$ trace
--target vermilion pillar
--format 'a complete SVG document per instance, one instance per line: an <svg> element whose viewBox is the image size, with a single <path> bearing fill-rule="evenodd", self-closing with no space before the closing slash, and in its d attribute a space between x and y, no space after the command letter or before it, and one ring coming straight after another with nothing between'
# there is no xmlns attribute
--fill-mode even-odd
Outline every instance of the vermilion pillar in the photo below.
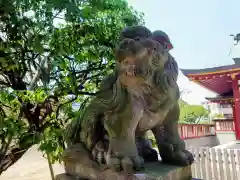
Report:
<svg viewBox="0 0 240 180"><path fill-rule="evenodd" d="M234 120L233 123L233 129L235 132L235 104L233 102L232 106L233 120Z"/></svg>
<svg viewBox="0 0 240 180"><path fill-rule="evenodd" d="M233 76L232 77L232 85L234 101L233 112L235 128L236 138L238 140L240 140L240 94L238 82L238 77L237 79L235 75Z"/></svg>

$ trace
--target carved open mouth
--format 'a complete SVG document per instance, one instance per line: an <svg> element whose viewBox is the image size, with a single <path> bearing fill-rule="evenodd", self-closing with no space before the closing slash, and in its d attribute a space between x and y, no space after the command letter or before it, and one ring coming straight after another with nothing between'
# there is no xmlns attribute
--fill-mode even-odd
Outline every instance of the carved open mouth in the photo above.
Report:
<svg viewBox="0 0 240 180"><path fill-rule="evenodd" d="M136 74L137 70L136 65L130 65L128 66L127 66L125 71L125 75L129 77L136 76Z"/></svg>

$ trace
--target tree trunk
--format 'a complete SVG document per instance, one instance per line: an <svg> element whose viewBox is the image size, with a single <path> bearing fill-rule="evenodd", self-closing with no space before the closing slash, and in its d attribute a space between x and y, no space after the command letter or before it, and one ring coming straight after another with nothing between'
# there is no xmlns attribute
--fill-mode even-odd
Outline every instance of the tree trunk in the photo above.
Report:
<svg viewBox="0 0 240 180"><path fill-rule="evenodd" d="M22 157L22 155L32 146L27 147L29 148L14 148L4 155L4 156L1 162L0 163L0 175L5 171L17 161Z"/></svg>

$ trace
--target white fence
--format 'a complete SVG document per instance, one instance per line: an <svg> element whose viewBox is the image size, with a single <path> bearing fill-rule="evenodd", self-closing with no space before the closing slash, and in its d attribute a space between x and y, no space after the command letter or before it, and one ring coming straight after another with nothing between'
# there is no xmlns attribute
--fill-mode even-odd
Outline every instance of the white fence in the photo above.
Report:
<svg viewBox="0 0 240 180"><path fill-rule="evenodd" d="M190 150L194 155L195 161L193 165L192 166L192 174L194 178L199 178L205 180L240 180L240 149L223 149L209 148L203 147L205 148L191 149Z"/></svg>

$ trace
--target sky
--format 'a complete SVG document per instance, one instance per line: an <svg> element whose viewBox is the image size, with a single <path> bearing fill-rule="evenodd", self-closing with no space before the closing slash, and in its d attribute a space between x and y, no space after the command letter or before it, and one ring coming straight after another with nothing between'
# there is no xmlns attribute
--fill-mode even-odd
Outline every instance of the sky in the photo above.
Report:
<svg viewBox="0 0 240 180"><path fill-rule="evenodd" d="M168 34L174 47L171 53L177 61L180 68L185 69L194 69L207 68L224 65L233 64L232 56L237 56L236 48L233 48L232 53L229 54L230 50L233 45L233 39L230 34L240 33L240 15L239 10L240 4L240 0L179 0L128 0L129 5L133 7L136 10L144 13L145 25L151 30L163 30ZM214 97L215 94L190 81L180 73L178 81L180 89L186 89L190 92L183 96L184 100L191 104L199 104L205 100L205 97ZM238 52L240 57L240 47Z"/></svg>

